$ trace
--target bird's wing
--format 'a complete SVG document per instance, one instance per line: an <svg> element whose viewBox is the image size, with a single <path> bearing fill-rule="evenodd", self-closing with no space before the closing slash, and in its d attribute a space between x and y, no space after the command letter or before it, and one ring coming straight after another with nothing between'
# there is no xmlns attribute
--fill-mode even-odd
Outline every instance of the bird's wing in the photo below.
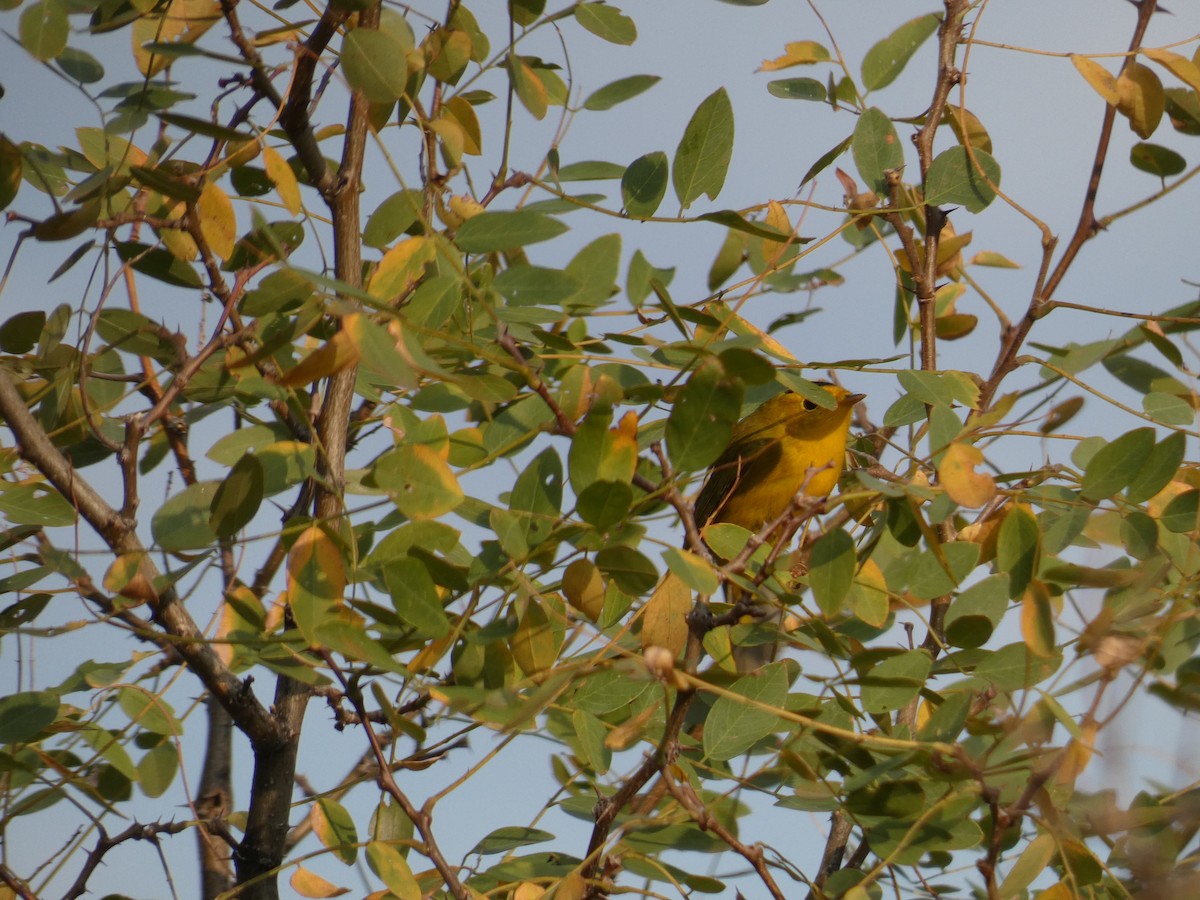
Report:
<svg viewBox="0 0 1200 900"><path fill-rule="evenodd" d="M695 503L695 521L698 529L702 529L716 517L742 478L747 467L774 439L764 438L757 440L740 442L727 448L709 470L708 476Z"/></svg>

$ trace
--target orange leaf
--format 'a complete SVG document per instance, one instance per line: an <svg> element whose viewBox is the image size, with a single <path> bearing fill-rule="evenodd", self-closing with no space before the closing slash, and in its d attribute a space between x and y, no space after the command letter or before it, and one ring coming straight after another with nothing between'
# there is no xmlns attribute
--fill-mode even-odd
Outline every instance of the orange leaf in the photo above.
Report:
<svg viewBox="0 0 1200 900"><path fill-rule="evenodd" d="M294 367L278 379L278 384L285 387L300 387L322 378L350 368L357 364L359 359L358 348L347 330L339 330L334 336L303 359Z"/></svg>
<svg viewBox="0 0 1200 900"><path fill-rule="evenodd" d="M777 71L782 69L800 65L808 65L831 60L828 50L816 41L800 41L788 42L785 46L785 53L772 60L764 60L758 71Z"/></svg>
<svg viewBox="0 0 1200 900"><path fill-rule="evenodd" d="M955 441L948 446L939 466L939 480L953 500L961 506L969 508L979 508L989 501L996 495L996 485L992 475L974 470L985 460L982 452L975 446Z"/></svg>
<svg viewBox="0 0 1200 900"><path fill-rule="evenodd" d="M1097 723L1089 722L1082 725L1080 735L1071 741L1065 750L1060 768L1056 774L1056 779L1061 783L1069 783L1074 781L1086 768L1094 752L1094 744L1097 732Z"/></svg>
<svg viewBox="0 0 1200 900"><path fill-rule="evenodd" d="M290 885L297 893L306 898L329 898L339 896L350 892L348 888L339 887L301 866L297 867L290 880Z"/></svg>

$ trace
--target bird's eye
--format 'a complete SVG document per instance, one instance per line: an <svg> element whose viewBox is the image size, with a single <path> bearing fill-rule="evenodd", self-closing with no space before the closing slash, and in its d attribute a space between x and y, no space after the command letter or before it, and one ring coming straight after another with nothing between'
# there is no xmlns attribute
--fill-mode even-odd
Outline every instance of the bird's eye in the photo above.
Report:
<svg viewBox="0 0 1200 900"><path fill-rule="evenodd" d="M803 408L807 411L812 411L818 408L817 404L811 400L805 399L803 402Z"/></svg>

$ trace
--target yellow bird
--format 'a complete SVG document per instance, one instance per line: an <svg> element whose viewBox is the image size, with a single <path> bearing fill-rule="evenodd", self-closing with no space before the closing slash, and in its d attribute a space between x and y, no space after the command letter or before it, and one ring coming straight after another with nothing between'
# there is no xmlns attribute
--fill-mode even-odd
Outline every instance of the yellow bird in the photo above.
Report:
<svg viewBox="0 0 1200 900"><path fill-rule="evenodd" d="M826 382L818 382L835 400L835 407L829 410L791 391L771 398L735 425L730 443L711 468L695 504L695 523L701 532L712 523L732 523L755 533L784 514L795 496L801 492L813 497L826 497L836 485L843 466L853 407L866 396ZM751 672L774 660L778 641L734 646L733 656L738 672ZM749 620L780 619L781 610L758 606ZM727 602L738 603L743 593L732 584L726 583Z"/></svg>
<svg viewBox="0 0 1200 900"><path fill-rule="evenodd" d="M711 468L695 504L695 523L701 531L711 523L731 523L755 532L782 515L799 492L815 497L826 497L836 485L842 469L853 407L866 396L827 382L818 382L836 402L833 409L826 409L792 391L772 397L735 425L729 445Z"/></svg>

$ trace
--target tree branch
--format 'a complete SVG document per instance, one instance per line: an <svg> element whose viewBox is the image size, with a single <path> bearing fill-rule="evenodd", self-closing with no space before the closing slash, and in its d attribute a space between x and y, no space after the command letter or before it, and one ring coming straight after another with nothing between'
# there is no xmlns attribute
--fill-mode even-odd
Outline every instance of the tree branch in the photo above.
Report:
<svg viewBox="0 0 1200 900"><path fill-rule="evenodd" d="M1025 315L1004 335L1002 346L991 373L981 389L979 411L987 410L1002 380L1017 366L1017 357L1034 324L1048 309L1047 305L1062 282L1084 244L1098 233L1100 225L1095 215L1095 203L1106 161L1117 112L1115 106L1106 103L1096 149L1083 202L1074 233L1057 263L1045 278L1039 278ZM1137 4L1138 16L1121 73L1133 64L1157 5L1156 0L1142 0ZM1052 243L1047 247L1043 271L1048 267L1049 255L1053 247Z"/></svg>
<svg viewBox="0 0 1200 900"><path fill-rule="evenodd" d="M116 555L136 555L141 561L142 573L151 585L160 576L136 533L134 523L122 517L87 481L80 477L66 457L54 445L30 412L7 370L0 369L0 415L14 435L21 456L41 472L60 493L73 504L79 513ZM169 643L256 746L269 746L278 742L281 736L269 712L260 704L247 683L233 674L212 649L183 604L173 587L165 587L149 605L153 621L169 636Z"/></svg>

